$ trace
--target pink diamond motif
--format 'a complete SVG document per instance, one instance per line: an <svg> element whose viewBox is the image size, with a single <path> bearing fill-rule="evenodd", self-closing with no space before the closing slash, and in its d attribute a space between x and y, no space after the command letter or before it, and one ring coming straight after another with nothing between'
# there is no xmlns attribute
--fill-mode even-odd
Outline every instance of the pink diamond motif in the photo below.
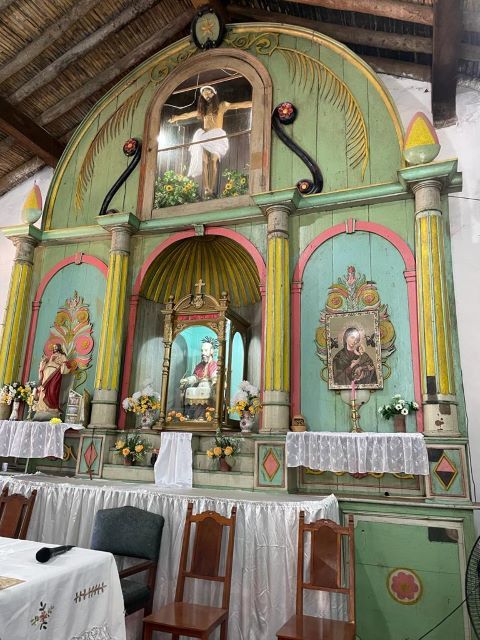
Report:
<svg viewBox="0 0 480 640"><path fill-rule="evenodd" d="M434 468L434 472L437 477L440 481L444 488L448 491L458 474L458 470L448 456L444 452L437 464Z"/></svg>
<svg viewBox="0 0 480 640"><path fill-rule="evenodd" d="M93 442L92 441L86 450L85 449L84 455L84 459L86 463L88 468L91 468L98 456L98 453Z"/></svg>
<svg viewBox="0 0 480 640"><path fill-rule="evenodd" d="M270 448L265 455L262 464L264 470L269 480L272 481L272 480L278 471L281 465L279 461L272 448Z"/></svg>

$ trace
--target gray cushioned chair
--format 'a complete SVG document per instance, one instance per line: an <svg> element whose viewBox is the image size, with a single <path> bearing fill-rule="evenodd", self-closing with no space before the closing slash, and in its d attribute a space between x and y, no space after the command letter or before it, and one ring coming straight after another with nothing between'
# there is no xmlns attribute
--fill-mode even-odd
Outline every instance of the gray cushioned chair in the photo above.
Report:
<svg viewBox="0 0 480 640"><path fill-rule="evenodd" d="M144 562L129 567L119 572L124 600L126 616L143 608L146 616L151 613L153 600L157 566L164 523L164 518L160 515L131 506L100 510L96 514L93 528L91 549L109 552L117 556L125 556L131 558L142 558ZM124 579L135 574L148 571L147 583Z"/></svg>

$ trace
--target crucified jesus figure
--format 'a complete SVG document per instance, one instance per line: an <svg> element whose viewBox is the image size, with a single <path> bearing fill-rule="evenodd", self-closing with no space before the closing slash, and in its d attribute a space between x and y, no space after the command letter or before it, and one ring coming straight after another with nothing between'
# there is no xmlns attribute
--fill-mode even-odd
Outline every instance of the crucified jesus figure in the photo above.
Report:
<svg viewBox="0 0 480 640"><path fill-rule="evenodd" d="M216 197L219 161L227 153L229 146L227 135L223 128L224 116L227 110L251 108L253 102L249 101L232 103L225 101L219 101L217 93L214 87L207 85L200 88L199 96L196 110L169 118L168 122L175 123L195 118L203 120L203 127L198 129L194 134L189 150L191 158L187 176L194 177L203 176L204 197Z"/></svg>

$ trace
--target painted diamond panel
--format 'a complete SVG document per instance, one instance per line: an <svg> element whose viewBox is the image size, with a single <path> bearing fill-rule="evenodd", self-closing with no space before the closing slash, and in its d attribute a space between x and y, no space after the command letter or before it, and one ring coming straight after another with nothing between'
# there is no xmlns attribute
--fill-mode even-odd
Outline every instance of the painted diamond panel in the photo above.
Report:
<svg viewBox="0 0 480 640"><path fill-rule="evenodd" d="M272 480L278 471L281 465L277 457L271 447L267 452L264 458L262 465L265 472L270 481Z"/></svg>

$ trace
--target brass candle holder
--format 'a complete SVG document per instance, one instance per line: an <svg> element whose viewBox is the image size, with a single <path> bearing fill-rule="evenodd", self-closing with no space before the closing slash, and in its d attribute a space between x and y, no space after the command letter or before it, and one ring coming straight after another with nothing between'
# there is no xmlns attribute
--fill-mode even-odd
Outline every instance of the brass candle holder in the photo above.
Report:
<svg viewBox="0 0 480 640"><path fill-rule="evenodd" d="M351 401L351 415L352 427L351 432L358 433L363 432L363 431L359 424L360 415L358 409L357 410L356 400L353 398Z"/></svg>

